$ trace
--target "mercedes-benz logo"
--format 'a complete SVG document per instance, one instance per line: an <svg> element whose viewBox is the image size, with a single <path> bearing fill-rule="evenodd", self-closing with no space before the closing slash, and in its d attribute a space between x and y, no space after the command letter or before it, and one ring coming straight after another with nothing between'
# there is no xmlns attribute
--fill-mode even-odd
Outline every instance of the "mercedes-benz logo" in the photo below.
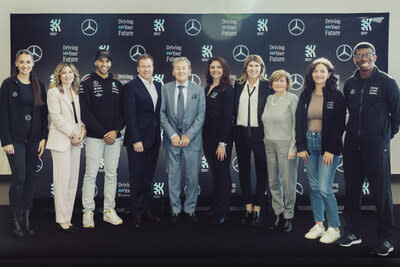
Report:
<svg viewBox="0 0 400 267"><path fill-rule="evenodd" d="M201 85L201 78L196 74L190 74L189 79L190 81L198 85Z"/></svg>
<svg viewBox="0 0 400 267"><path fill-rule="evenodd" d="M296 187L296 191L298 194L303 195L304 191L304 189L301 183L297 182Z"/></svg>
<svg viewBox="0 0 400 267"><path fill-rule="evenodd" d="M81 27L82 33L86 35L86 36L90 36L94 35L97 31L98 30L98 26L96 21L92 19L87 19L82 22Z"/></svg>
<svg viewBox="0 0 400 267"><path fill-rule="evenodd" d="M198 20L194 19L189 19L185 24L185 30L187 34L191 36L195 36L199 34L201 30L201 24Z"/></svg>
<svg viewBox="0 0 400 267"><path fill-rule="evenodd" d="M292 85L291 90L297 91L301 89L304 83L304 81L303 77L299 74L293 74L291 75Z"/></svg>
<svg viewBox="0 0 400 267"><path fill-rule="evenodd" d="M351 59L352 57L352 49L349 45L345 44L341 44L336 50L336 55L339 60L343 62L345 62Z"/></svg>
<svg viewBox="0 0 400 267"><path fill-rule="evenodd" d="M343 165L343 158L341 154L339 157L339 161L340 160L338 165L336 169L338 171L342 173L344 172Z"/></svg>
<svg viewBox="0 0 400 267"><path fill-rule="evenodd" d="M43 166L43 162L41 158L38 158L38 163L37 161L35 173L38 173L42 170Z"/></svg>
<svg viewBox="0 0 400 267"><path fill-rule="evenodd" d="M146 53L146 51L144 47L140 45L135 45L131 47L129 53L130 58L135 62L137 62L138 57L141 55Z"/></svg>
<svg viewBox="0 0 400 267"><path fill-rule="evenodd" d="M242 62L246 60L246 59L249 55L249 49L244 45L237 45L233 50L233 58L237 61Z"/></svg>
<svg viewBox="0 0 400 267"><path fill-rule="evenodd" d="M34 62L35 62L39 61L42 57L43 53L42 50L39 46L35 45L32 45L28 47L27 50L29 50L32 54Z"/></svg>
<svg viewBox="0 0 400 267"><path fill-rule="evenodd" d="M303 21L299 19L294 19L290 21L288 25L288 29L291 34L295 36L301 35L304 31L305 29L305 25Z"/></svg>
<svg viewBox="0 0 400 267"><path fill-rule="evenodd" d="M234 157L231 164L232 164L232 168L237 172L239 172L238 164L237 157Z"/></svg>

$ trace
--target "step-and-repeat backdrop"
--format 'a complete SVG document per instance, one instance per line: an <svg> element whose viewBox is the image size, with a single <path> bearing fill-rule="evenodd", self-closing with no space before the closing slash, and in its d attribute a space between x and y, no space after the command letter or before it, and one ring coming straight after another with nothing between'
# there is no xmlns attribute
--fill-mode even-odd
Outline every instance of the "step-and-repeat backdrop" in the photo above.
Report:
<svg viewBox="0 0 400 267"><path fill-rule="evenodd" d="M367 13L363 14L11 14L11 70L15 69L14 61L17 50L27 48L33 53L35 62L34 71L47 86L53 79L52 73L59 62L73 62L83 78L93 70L95 53L98 48L111 49L113 57L111 71L123 84L136 77L137 57L144 53L151 54L155 60L154 79L164 83L173 80L171 63L175 57L187 56L192 64L192 74L190 80L202 86L205 86L205 70L209 57L222 56L228 61L233 80L240 76L243 62L249 54L259 54L266 64L266 74L267 78L274 70L284 69L291 73L293 85L290 91L298 96L301 92L306 68L315 58L325 57L332 61L339 77L341 89L346 79L357 69L352 60L352 46L361 41L369 41L375 45L378 57L377 66L387 72L389 13ZM37 165L37 198L47 198L53 195L51 154L47 151ZM153 193L155 198L168 196L168 186L164 151L161 147L154 179ZM122 198L130 196L126 149L122 148L118 173L117 197ZM213 189L213 178L208 169L207 161L203 155L201 162L199 185L199 198L211 196ZM231 168L232 178L232 195L241 196L236 155L233 151ZM303 164L299 164L297 191L298 195L307 195L309 191ZM339 197L344 194L344 183L342 161L338 167L333 187ZM97 195L102 197L104 176L103 160L101 162L97 182ZM85 155L82 149L80 180L77 197L80 197L80 190L85 168ZM367 201L371 196L368 181L364 181L362 193ZM253 171L253 183L255 179Z"/></svg>

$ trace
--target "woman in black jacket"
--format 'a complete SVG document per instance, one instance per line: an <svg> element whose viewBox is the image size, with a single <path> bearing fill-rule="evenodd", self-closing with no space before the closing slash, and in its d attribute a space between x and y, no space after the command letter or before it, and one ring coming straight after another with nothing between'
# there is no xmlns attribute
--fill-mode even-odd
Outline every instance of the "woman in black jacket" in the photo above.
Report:
<svg viewBox="0 0 400 267"><path fill-rule="evenodd" d="M32 73L32 69L34 65L33 57L29 50L24 49L17 52L15 63L17 73L3 81L1 88L0 123L0 137L3 148L7 155L10 165L12 173L12 179L10 187L9 196L11 215L11 229L13 235L20 238L26 235L31 236L35 234L30 225L29 217L32 206L32 202L34 191L34 179L35 167L37 162L44 152L48 131L48 122L47 118L48 114L46 103L46 92L45 88Z"/></svg>
<svg viewBox="0 0 400 267"><path fill-rule="evenodd" d="M211 224L222 224L228 215L229 209L232 185L230 171L230 163L232 148L232 129L233 103L233 89L231 83L229 70L225 59L221 57L214 57L209 59L206 71L206 79L207 85L205 89L206 101L206 116L202 131L203 135L203 150L212 173L214 177L214 191L213 216L210 221Z"/></svg>
<svg viewBox="0 0 400 267"><path fill-rule="evenodd" d="M334 194L332 190L332 186L342 147L342 137L345 125L345 107L343 94L337 88L337 79L335 76L334 68L330 61L325 58L320 58L313 61L308 68L306 75L304 90L300 96L296 113L296 140L298 155L304 161L308 180L310 188L310 198L315 224L304 237L308 239L315 239L321 237L319 242L326 243L333 243L340 237L339 226L339 220L337 202ZM324 210L326 213L328 229L325 231L324 222Z"/></svg>

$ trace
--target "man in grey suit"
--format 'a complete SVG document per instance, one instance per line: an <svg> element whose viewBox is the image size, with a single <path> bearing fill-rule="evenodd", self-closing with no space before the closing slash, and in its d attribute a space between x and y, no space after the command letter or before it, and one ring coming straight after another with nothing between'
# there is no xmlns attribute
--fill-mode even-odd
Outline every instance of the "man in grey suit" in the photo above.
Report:
<svg viewBox="0 0 400 267"><path fill-rule="evenodd" d="M163 145L166 152L168 175L168 179L169 195L172 215L171 218L171 224L177 224L182 208L180 197L181 187L181 158L183 157L185 168L185 178L186 188L185 193L186 197L184 202L183 209L189 220L194 223L198 221L195 212L197 202L198 186L198 177L199 173L202 147L202 127L204 123L205 115L205 98L204 89L188 80L191 70L191 62L185 57L174 58L172 65L173 69L172 74L176 80L165 84L161 89L162 101L160 113L161 126L164 132L163 139Z"/></svg>

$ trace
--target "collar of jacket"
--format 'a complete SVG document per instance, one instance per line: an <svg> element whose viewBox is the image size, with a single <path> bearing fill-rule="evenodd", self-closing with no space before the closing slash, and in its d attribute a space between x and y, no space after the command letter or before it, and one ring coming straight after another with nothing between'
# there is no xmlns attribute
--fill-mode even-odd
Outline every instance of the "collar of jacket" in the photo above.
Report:
<svg viewBox="0 0 400 267"><path fill-rule="evenodd" d="M374 70L372 74L367 78L365 79L361 79L360 76L360 70L358 69L354 72L353 76L358 79L363 80L369 80L374 78L378 75L379 71L378 67L376 66L374 66Z"/></svg>

